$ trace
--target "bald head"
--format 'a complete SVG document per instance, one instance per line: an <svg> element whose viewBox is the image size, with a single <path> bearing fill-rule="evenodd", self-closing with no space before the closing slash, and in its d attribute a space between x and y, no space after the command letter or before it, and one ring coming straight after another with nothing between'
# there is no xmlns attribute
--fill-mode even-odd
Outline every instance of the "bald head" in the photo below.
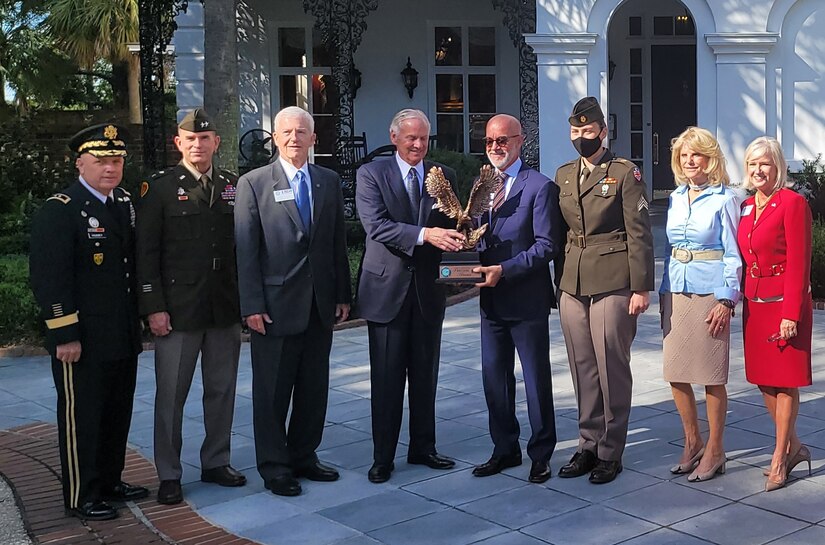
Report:
<svg viewBox="0 0 825 545"><path fill-rule="evenodd" d="M498 114L491 118L487 123L485 136L486 154L492 165L500 171L503 171L513 164L519 156L523 142L522 129L519 120L512 116L505 114Z"/></svg>

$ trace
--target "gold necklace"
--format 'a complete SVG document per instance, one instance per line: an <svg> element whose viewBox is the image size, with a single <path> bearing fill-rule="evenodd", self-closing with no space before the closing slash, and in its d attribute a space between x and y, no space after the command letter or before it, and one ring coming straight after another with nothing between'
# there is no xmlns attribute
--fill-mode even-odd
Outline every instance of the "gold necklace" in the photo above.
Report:
<svg viewBox="0 0 825 545"><path fill-rule="evenodd" d="M756 208L760 210L764 209L772 198L779 188L778 183L777 186L772 190L771 194L766 197L765 201L761 205L759 202L759 191L754 195Z"/></svg>

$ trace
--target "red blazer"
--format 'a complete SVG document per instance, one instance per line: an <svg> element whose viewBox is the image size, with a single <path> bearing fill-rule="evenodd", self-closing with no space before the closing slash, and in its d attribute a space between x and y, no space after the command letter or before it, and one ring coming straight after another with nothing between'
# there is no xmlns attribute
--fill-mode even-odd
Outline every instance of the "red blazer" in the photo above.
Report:
<svg viewBox="0 0 825 545"><path fill-rule="evenodd" d="M757 221L754 196L746 199L742 205L742 213L737 237L744 264L743 271L744 280L742 284L745 297L749 299L757 298L764 299L783 296L783 318L796 321L800 320L804 302L810 298L810 279L812 236L812 214L804 197L789 189L781 189L770 201Z"/></svg>

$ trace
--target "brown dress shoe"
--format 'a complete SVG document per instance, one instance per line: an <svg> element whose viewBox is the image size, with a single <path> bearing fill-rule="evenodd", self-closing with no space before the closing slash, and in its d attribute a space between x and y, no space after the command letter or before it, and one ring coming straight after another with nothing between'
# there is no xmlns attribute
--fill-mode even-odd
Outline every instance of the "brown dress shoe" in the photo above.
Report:
<svg viewBox="0 0 825 545"><path fill-rule="evenodd" d="M229 465L202 470L201 477L201 482L215 483L221 486L230 487L236 487L246 485L246 477L241 473L230 466Z"/></svg>
<svg viewBox="0 0 825 545"><path fill-rule="evenodd" d="M181 503L183 500L182 490L180 480L162 480L157 495L157 502L166 505L172 505Z"/></svg>

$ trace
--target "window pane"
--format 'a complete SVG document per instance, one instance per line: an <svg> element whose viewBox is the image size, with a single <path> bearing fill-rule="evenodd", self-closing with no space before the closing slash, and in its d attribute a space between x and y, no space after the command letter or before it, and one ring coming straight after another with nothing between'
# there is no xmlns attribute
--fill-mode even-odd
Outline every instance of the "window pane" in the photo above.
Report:
<svg viewBox="0 0 825 545"><path fill-rule="evenodd" d="M315 130L317 137L315 148L315 154L332 154L334 150L336 137L335 120L334 116L324 115L314 115L315 125Z"/></svg>
<svg viewBox="0 0 825 545"><path fill-rule="evenodd" d="M323 37L321 31L314 27L312 31L313 41L313 66L318 67L329 67L333 65L334 58L331 49L326 46L323 41Z"/></svg>
<svg viewBox="0 0 825 545"><path fill-rule="evenodd" d="M630 74L642 75L642 52L641 48L631 48L630 51Z"/></svg>
<svg viewBox="0 0 825 545"><path fill-rule="evenodd" d="M463 100L463 87L462 76L459 74L438 74L436 77L436 108L437 112L463 112L464 105Z"/></svg>
<svg viewBox="0 0 825 545"><path fill-rule="evenodd" d="M300 67L305 66L305 30L302 28L278 28L279 50L279 65L282 67Z"/></svg>
<svg viewBox="0 0 825 545"><path fill-rule="evenodd" d="M338 96L332 75L319 75L317 74L312 76L313 108L312 114L331 114L335 113L338 103Z"/></svg>
<svg viewBox="0 0 825 545"><path fill-rule="evenodd" d="M464 149L464 138L463 115L442 115L437 115L437 128L438 132L437 136L438 148L446 149L463 153Z"/></svg>
<svg viewBox="0 0 825 545"><path fill-rule="evenodd" d="M629 17L629 25L628 36L642 36L642 18L638 16L633 17Z"/></svg>
<svg viewBox="0 0 825 545"><path fill-rule="evenodd" d="M468 91L469 113L490 113L496 111L496 88L494 75L470 75L468 78Z"/></svg>
<svg viewBox="0 0 825 545"><path fill-rule="evenodd" d="M470 120L470 153L485 153L486 151L485 145L483 141L486 134L486 127L487 123L493 114L474 114L469 116Z"/></svg>
<svg viewBox="0 0 825 545"><path fill-rule="evenodd" d="M461 27L436 27L434 36L435 62L435 66L460 66L462 63Z"/></svg>
<svg viewBox="0 0 825 545"><path fill-rule="evenodd" d="M684 15L675 17L675 35L683 35L690 36L694 35L695 31L694 21L692 19L689 15Z"/></svg>
<svg viewBox="0 0 825 545"><path fill-rule="evenodd" d="M473 66L495 66L495 27L469 27L469 64Z"/></svg>
<svg viewBox="0 0 825 545"><path fill-rule="evenodd" d="M631 159L639 159L643 157L643 133L631 133Z"/></svg>
<svg viewBox="0 0 825 545"><path fill-rule="evenodd" d="M643 130L643 120L642 105L632 105L630 109L631 111L631 120L630 127L632 131L639 131Z"/></svg>
<svg viewBox="0 0 825 545"><path fill-rule="evenodd" d="M643 81L641 77L630 77L630 102L641 103L643 100L643 88L642 83Z"/></svg>
<svg viewBox="0 0 825 545"><path fill-rule="evenodd" d="M297 106L308 110L309 77L304 75L288 75L279 77L280 85L281 107L292 106Z"/></svg>
<svg viewBox="0 0 825 545"><path fill-rule="evenodd" d="M666 17L658 16L654 18L654 35L673 35L673 17Z"/></svg>

